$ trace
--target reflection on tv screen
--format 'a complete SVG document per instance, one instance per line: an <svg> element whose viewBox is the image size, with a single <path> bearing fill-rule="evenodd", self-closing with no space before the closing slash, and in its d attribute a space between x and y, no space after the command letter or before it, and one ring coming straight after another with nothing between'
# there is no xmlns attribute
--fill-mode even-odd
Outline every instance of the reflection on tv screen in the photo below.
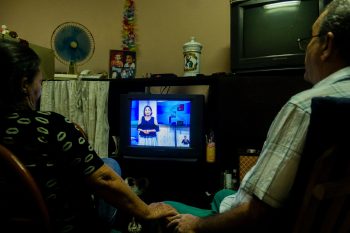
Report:
<svg viewBox="0 0 350 233"><path fill-rule="evenodd" d="M191 102L187 100L131 100L130 118L131 122L130 127L130 145L135 146L169 147L180 147L189 148L191 139L190 130L191 108Z"/></svg>

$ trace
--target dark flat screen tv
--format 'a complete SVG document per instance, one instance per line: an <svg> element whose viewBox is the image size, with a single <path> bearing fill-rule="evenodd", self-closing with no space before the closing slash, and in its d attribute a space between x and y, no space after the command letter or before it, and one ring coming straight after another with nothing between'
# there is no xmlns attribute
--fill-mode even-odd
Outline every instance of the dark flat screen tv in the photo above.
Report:
<svg viewBox="0 0 350 233"><path fill-rule="evenodd" d="M246 71L284 69L304 69L304 57L305 53L298 48L297 38L311 37L311 28L326 3L324 0L277 1L275 0L236 0L231 1L231 69L233 73L245 72ZM285 3L278 6L277 4Z"/></svg>
<svg viewBox="0 0 350 233"><path fill-rule="evenodd" d="M126 159L161 160L198 161L203 157L204 142L203 123L204 95L176 94L122 94L120 100L120 155Z"/></svg>

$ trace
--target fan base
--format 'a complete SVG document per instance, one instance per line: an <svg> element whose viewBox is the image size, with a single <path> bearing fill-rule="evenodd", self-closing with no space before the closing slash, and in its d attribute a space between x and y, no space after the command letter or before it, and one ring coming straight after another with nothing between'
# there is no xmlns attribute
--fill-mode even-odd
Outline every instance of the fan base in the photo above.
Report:
<svg viewBox="0 0 350 233"><path fill-rule="evenodd" d="M69 65L68 70L68 74L77 74L77 68L76 63L72 62L70 62Z"/></svg>

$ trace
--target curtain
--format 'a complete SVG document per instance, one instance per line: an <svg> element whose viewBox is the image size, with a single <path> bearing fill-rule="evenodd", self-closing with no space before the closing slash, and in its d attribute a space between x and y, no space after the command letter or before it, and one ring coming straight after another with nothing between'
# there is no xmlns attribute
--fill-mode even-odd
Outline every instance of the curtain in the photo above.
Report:
<svg viewBox="0 0 350 233"><path fill-rule="evenodd" d="M109 81L92 81L76 80L54 81L49 80L43 82L40 106L40 111L53 111L61 114L67 117L72 121L80 125L83 130L87 133L90 143L100 157L108 157L109 126L108 121L108 103Z"/></svg>

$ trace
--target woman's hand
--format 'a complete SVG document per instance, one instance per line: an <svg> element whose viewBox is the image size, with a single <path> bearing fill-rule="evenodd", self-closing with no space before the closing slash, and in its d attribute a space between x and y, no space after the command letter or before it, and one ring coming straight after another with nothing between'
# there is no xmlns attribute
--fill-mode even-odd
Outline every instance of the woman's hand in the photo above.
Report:
<svg viewBox="0 0 350 233"><path fill-rule="evenodd" d="M139 130L139 131L145 133L143 134L148 134L148 130L140 129Z"/></svg>
<svg viewBox="0 0 350 233"><path fill-rule="evenodd" d="M153 219L157 219L165 217L170 217L174 216L178 214L176 210L171 206L162 202L155 202L157 203L152 203L148 205L149 211L150 209L150 213L147 217L147 219L151 220Z"/></svg>

